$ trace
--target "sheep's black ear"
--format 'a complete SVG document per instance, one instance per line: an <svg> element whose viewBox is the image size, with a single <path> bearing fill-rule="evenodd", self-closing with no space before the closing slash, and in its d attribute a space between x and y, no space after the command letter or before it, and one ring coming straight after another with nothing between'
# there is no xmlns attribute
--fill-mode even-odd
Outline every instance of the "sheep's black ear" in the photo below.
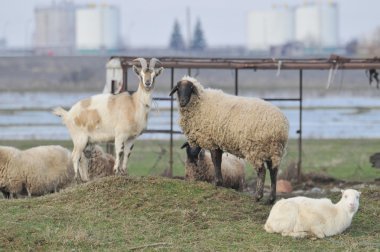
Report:
<svg viewBox="0 0 380 252"><path fill-rule="evenodd" d="M178 92L178 86L175 86L171 91L169 95L170 96L172 96L177 90Z"/></svg>
<svg viewBox="0 0 380 252"><path fill-rule="evenodd" d="M189 144L190 143L186 142L181 146L181 150L182 149L189 146Z"/></svg>
<svg viewBox="0 0 380 252"><path fill-rule="evenodd" d="M197 87L194 85L192 85L192 92L199 97L199 93Z"/></svg>
<svg viewBox="0 0 380 252"><path fill-rule="evenodd" d="M142 70L134 65L132 67L135 73L139 76L141 71Z"/></svg>

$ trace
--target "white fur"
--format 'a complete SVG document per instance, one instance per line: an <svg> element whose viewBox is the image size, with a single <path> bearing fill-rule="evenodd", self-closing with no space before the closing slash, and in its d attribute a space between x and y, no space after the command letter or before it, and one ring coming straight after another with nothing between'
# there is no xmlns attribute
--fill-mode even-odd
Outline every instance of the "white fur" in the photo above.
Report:
<svg viewBox="0 0 380 252"><path fill-rule="evenodd" d="M29 197L33 195L37 196L52 192L56 192L60 189L65 187L72 181L73 171L70 151L60 146L43 146L35 147L22 151L12 147L0 146L0 188L4 195L11 198L21 194L27 194Z"/></svg>
<svg viewBox="0 0 380 252"><path fill-rule="evenodd" d="M74 179L74 172L71 157L71 151L60 146L43 146L35 147L25 150L20 150L13 147L0 146L0 190L6 198L10 198L27 195L29 196L38 196L53 192L57 192L61 189L71 185ZM89 158L89 173L90 179L100 178L114 174L113 167L114 159L110 154L104 153L101 147L96 145L86 149L85 155Z"/></svg>
<svg viewBox="0 0 380 252"><path fill-rule="evenodd" d="M282 199L275 204L272 209L264 227L265 230L270 233L280 233L284 236L300 237L301 238L310 235L314 235L319 238L340 234L350 226L353 217L359 207L360 192L352 189L342 190L342 198L338 203L334 204L328 198L319 199L315 199L304 197L297 197L286 199Z"/></svg>
<svg viewBox="0 0 380 252"><path fill-rule="evenodd" d="M93 96L87 100L90 104L85 104L86 100L78 101L68 112L61 108L54 109L53 113L62 117L63 122L67 127L70 133L74 146L73 155L72 155L75 174L75 178L78 179L78 171L82 181L88 181L88 161L83 153L87 145L95 143L114 141L115 145L115 153L116 159L114 167L115 174L126 174L128 157L135 139L139 136L146 127L147 123L147 117L151 107L152 97L152 92L154 85L154 79L162 72L163 68L154 69L150 72L133 66L133 70L138 74L140 81L137 91L131 95L125 92L117 95L107 94L101 94ZM89 111L94 112L99 120L92 122L90 117L85 123L81 122L78 126L78 120L89 113ZM110 103L118 104L114 108L110 109ZM146 81L150 81L148 86Z"/></svg>

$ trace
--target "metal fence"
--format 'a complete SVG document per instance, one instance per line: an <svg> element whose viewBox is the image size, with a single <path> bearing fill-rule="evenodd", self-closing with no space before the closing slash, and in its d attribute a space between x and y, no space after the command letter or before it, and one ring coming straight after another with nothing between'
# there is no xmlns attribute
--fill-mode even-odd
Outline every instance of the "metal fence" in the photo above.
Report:
<svg viewBox="0 0 380 252"><path fill-rule="evenodd" d="M234 70L234 91L235 95L239 95L239 71L244 69L263 70L299 70L299 75L298 96L296 97L265 99L269 101L290 101L298 103L299 109L299 127L297 131L298 137L298 153L297 168L298 178L300 178L302 163L302 123L303 101L303 70L329 70L328 82L332 80L333 73L339 69L364 70L368 70L370 80L373 79L378 82L378 77L376 69L380 69L380 58L365 59L341 57L337 55L332 55L328 58L312 59L278 59L272 58L260 59L206 58L184 58L178 57L174 58L170 57L160 58L163 67L170 70L170 89L174 88L174 74L176 69L186 69L190 76L193 69L221 69ZM165 130L159 129L148 129L143 133L165 133L170 135L169 166L170 170L168 174L171 177L173 169L173 134L182 134L182 132L173 130L174 119L173 121L174 99L167 97L158 97L154 100L161 100L170 101L170 128ZM133 59L138 57L121 57L115 56L110 59L119 58L123 74L123 91L128 90L128 69L133 66Z"/></svg>

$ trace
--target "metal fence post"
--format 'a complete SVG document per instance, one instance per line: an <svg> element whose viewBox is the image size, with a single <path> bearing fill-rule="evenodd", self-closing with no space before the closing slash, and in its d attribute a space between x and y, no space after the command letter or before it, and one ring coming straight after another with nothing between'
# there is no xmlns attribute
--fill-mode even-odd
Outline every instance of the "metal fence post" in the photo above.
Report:
<svg viewBox="0 0 380 252"><path fill-rule="evenodd" d="M170 148L169 167L169 177L172 177L173 175L173 120L173 108L174 102L173 98L171 98L170 103L171 110L170 111ZM170 90L172 90L174 86L174 68L171 68L171 85Z"/></svg>
<svg viewBox="0 0 380 252"><path fill-rule="evenodd" d="M238 68L235 68L235 94L237 97L238 93Z"/></svg>
<svg viewBox="0 0 380 252"><path fill-rule="evenodd" d="M301 177L302 157L302 120L303 100L303 71L301 68L299 71L299 128L298 132L299 136L298 141L298 154L297 173L297 178L298 182L301 182Z"/></svg>

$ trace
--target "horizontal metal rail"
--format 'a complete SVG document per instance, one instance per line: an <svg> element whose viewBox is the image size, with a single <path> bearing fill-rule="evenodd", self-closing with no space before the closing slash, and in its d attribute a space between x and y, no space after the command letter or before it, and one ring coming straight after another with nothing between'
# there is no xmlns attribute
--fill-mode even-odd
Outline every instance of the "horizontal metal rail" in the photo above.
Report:
<svg viewBox="0 0 380 252"><path fill-rule="evenodd" d="M158 59L162 62L163 67L170 68L198 69L202 68L219 69L278 69L299 70L303 69L316 70L323 70L330 69L335 66L339 69L354 69L358 70L363 69L380 69L380 58L348 58L335 55L331 55L330 58L304 59L278 59L274 58L258 59L235 59L231 58L229 59L207 58L163 57ZM120 58L123 66L130 67L133 65L133 59L138 57L117 57Z"/></svg>

